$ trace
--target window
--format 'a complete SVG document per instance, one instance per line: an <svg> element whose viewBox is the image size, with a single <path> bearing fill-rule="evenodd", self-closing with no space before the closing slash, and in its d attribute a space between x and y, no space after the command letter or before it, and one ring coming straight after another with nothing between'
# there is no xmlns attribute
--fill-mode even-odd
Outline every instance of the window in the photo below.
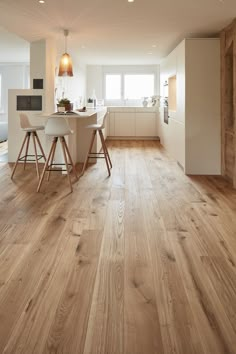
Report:
<svg viewBox="0 0 236 354"><path fill-rule="evenodd" d="M139 73L141 74L133 73L122 72L120 73L105 73L104 78L104 86L105 98L108 102L106 104L114 103L119 105L126 104L128 100L130 104L139 104L141 99L145 97L155 96L155 86L156 74L152 73Z"/></svg>
<svg viewBox="0 0 236 354"><path fill-rule="evenodd" d="M121 75L117 74L107 74L105 78L105 95L106 99L121 99Z"/></svg>
<svg viewBox="0 0 236 354"><path fill-rule="evenodd" d="M153 74L147 75L142 74L136 75L130 74L132 75L124 75L124 98L127 99L139 99L143 97L149 97L154 95L154 76Z"/></svg>

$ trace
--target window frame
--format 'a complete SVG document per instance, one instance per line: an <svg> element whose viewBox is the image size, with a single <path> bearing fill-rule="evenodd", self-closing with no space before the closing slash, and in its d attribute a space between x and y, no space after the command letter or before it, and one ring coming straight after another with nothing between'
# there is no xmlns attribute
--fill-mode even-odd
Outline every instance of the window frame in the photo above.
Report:
<svg viewBox="0 0 236 354"><path fill-rule="evenodd" d="M106 106L128 106L127 101L132 105L141 105L141 102L142 98L138 99L125 99L124 95L125 91L125 75L153 75L154 81L154 91L153 95L156 95L157 87L157 74L154 69L150 70L145 70L145 69L140 71L138 70L108 70L104 70L103 75L103 93L104 101ZM120 93L121 99L107 99L105 95L106 95L106 76L108 75L120 75L121 77L121 91Z"/></svg>

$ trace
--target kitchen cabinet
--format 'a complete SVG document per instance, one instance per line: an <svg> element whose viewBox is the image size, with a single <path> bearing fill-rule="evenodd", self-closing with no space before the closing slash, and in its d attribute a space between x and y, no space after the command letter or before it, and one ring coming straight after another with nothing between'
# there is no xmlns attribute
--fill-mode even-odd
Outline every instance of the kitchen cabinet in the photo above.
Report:
<svg viewBox="0 0 236 354"><path fill-rule="evenodd" d="M183 40L170 54L167 58L162 61L160 67L160 93L162 97L165 96L165 89L167 81L168 83L168 124L166 124L164 117L164 111L165 107L160 107L160 119L158 122L158 132L161 143L172 157L177 160L182 167L185 173L191 175L218 175L221 173L220 108L220 43L218 38L194 38Z"/></svg>
<svg viewBox="0 0 236 354"><path fill-rule="evenodd" d="M157 107L149 107L145 108L141 107L109 107L109 122L108 137L124 137L157 138Z"/></svg>
<svg viewBox="0 0 236 354"><path fill-rule="evenodd" d="M136 136L145 137L157 136L157 132L156 125L157 127L156 120L156 113L145 113L137 112L136 115Z"/></svg>
<svg viewBox="0 0 236 354"><path fill-rule="evenodd" d="M115 136L125 136L123 137L131 136L135 136L135 113L127 112L117 112L115 115Z"/></svg>

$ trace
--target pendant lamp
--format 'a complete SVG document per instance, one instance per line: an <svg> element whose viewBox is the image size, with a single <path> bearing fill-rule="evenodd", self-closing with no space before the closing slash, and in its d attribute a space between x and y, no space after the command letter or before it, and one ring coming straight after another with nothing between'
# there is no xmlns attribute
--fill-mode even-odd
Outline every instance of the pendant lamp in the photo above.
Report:
<svg viewBox="0 0 236 354"><path fill-rule="evenodd" d="M69 32L69 31L65 29L64 31L65 41L65 52L62 56L60 60L58 76L73 76L73 74L72 61L70 56L67 52L67 39Z"/></svg>

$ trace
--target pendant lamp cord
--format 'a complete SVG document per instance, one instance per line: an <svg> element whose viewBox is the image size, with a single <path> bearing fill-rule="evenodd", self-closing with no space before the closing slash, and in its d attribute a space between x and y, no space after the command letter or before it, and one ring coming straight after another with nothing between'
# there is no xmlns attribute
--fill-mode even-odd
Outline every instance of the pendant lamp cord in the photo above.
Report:
<svg viewBox="0 0 236 354"><path fill-rule="evenodd" d="M65 53L67 53L67 39L69 32L67 29L64 29L65 43Z"/></svg>

